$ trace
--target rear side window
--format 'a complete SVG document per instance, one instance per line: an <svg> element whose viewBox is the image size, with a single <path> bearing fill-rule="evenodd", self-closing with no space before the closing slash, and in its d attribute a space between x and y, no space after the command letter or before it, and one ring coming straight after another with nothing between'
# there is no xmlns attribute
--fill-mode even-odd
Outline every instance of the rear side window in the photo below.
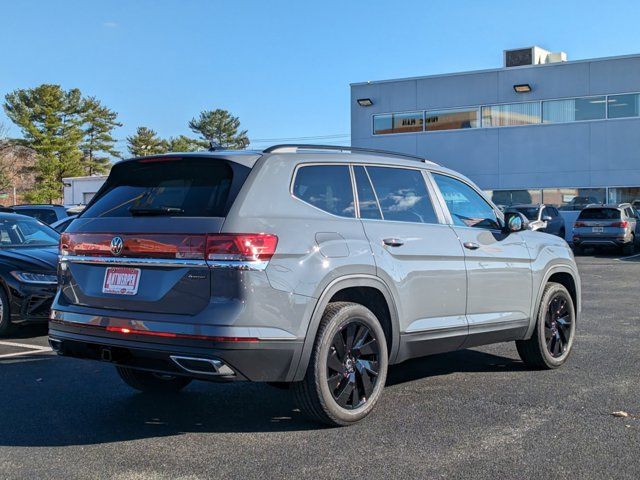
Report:
<svg viewBox="0 0 640 480"><path fill-rule="evenodd" d="M312 165L300 167L297 171L293 187L293 193L295 197L324 211L338 216L349 217L355 217L354 199L350 171L348 165Z"/></svg>
<svg viewBox="0 0 640 480"><path fill-rule="evenodd" d="M220 159L195 158L183 159L165 159L161 157L155 160L127 162L115 165L105 185L82 215L89 218L102 217L161 216L219 217L225 216L250 170L249 168L235 163Z"/></svg>
<svg viewBox="0 0 640 480"><path fill-rule="evenodd" d="M367 174L363 166L354 166L354 172L356 180L360 217L364 219L380 219L382 218L377 199Z"/></svg>
<svg viewBox="0 0 640 480"><path fill-rule="evenodd" d="M621 218L621 213L619 210L612 208L590 208L586 209L583 209L579 215L577 219L584 220L617 220Z"/></svg>
<svg viewBox="0 0 640 480"><path fill-rule="evenodd" d="M57 216L54 210L50 209L16 209L16 213L26 215L37 219L43 222L43 223L50 224L57 221Z"/></svg>
<svg viewBox="0 0 640 480"><path fill-rule="evenodd" d="M370 177L385 220L421 223L439 223L436 215L421 170L381 167L365 167Z"/></svg>

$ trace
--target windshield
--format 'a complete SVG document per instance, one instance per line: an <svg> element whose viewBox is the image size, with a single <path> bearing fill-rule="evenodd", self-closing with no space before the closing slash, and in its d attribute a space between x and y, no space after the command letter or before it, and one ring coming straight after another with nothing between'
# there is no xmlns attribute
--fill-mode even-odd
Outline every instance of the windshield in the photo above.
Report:
<svg viewBox="0 0 640 480"><path fill-rule="evenodd" d="M54 230L33 219L25 218L0 218L0 248L12 247L43 246L57 246L59 241L59 234Z"/></svg>
<svg viewBox="0 0 640 480"><path fill-rule="evenodd" d="M511 210L509 211L517 211L523 214L529 220L538 220L538 208L536 207L520 207L516 208L509 209Z"/></svg>
<svg viewBox="0 0 640 480"><path fill-rule="evenodd" d="M592 219L599 220L619 220L621 217L621 213L619 210L611 208L590 208L582 210L578 217L579 220L588 220Z"/></svg>

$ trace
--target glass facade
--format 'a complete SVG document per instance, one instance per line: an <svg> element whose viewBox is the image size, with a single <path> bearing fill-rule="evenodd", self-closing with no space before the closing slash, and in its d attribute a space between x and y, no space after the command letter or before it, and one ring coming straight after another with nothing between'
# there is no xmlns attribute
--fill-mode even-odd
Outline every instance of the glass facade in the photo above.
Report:
<svg viewBox="0 0 640 480"><path fill-rule="evenodd" d="M494 204L502 208L518 204L537 204L542 203L554 206L560 210L569 211L581 211L588 203L603 203L607 201L607 188L555 188L550 189L507 190L489 190L485 191ZM637 198L640 206L640 189L625 188L621 189L609 189L609 202L632 202L629 198ZM612 197L612 191L619 191L616 198ZM626 198L618 201L617 198ZM637 193L637 197L633 196Z"/></svg>
<svg viewBox="0 0 640 480"><path fill-rule="evenodd" d="M528 102L526 103L521 103L486 106L482 106L482 127L496 127L538 124L541 120L541 107L540 102Z"/></svg>
<svg viewBox="0 0 640 480"><path fill-rule="evenodd" d="M631 203L636 209L640 209L640 187L618 187L614 188L609 188L608 201L612 203Z"/></svg>
<svg viewBox="0 0 640 480"><path fill-rule="evenodd" d="M619 118L636 117L640 116L640 94L625 94L621 95L612 95L608 96L607 108L608 110L608 118Z"/></svg>
<svg viewBox="0 0 640 480"><path fill-rule="evenodd" d="M449 130L453 129L478 128L478 108L471 109L454 109L438 111L427 111L425 114L425 127L427 131Z"/></svg>
<svg viewBox="0 0 640 480"><path fill-rule="evenodd" d="M606 96L599 96L597 97L590 97L543 101L542 103L543 119L543 123L558 123L589 120L606 119Z"/></svg>
<svg viewBox="0 0 640 480"><path fill-rule="evenodd" d="M597 120L640 117L640 93L629 93L539 101L449 109L433 111L420 111L400 113L377 114L373 115L373 134L383 134L427 132L476 128L501 127Z"/></svg>
<svg viewBox="0 0 640 480"><path fill-rule="evenodd" d="M504 190L486 191L486 192L493 203L500 207L507 207L516 204L535 204L542 203L542 190L538 189L533 189L529 190Z"/></svg>

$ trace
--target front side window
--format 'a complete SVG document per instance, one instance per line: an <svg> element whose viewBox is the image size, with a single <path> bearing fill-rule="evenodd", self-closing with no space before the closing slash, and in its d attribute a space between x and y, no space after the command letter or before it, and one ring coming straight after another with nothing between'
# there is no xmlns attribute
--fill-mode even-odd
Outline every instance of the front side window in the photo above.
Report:
<svg viewBox="0 0 640 480"><path fill-rule="evenodd" d="M472 188L463 182L448 176L439 174L433 174L434 179L440 190L451 215L454 224L461 226L483 228L496 229L500 229L500 223L494 209L484 199L481 195Z"/></svg>
<svg viewBox="0 0 640 480"><path fill-rule="evenodd" d="M353 192L349 167L345 165L312 165L299 168L296 174L293 189L294 196L326 212L343 217L355 217L355 212Z"/></svg>
<svg viewBox="0 0 640 480"><path fill-rule="evenodd" d="M437 218L421 170L381 167L365 167L370 177L385 220L421 223L438 223Z"/></svg>

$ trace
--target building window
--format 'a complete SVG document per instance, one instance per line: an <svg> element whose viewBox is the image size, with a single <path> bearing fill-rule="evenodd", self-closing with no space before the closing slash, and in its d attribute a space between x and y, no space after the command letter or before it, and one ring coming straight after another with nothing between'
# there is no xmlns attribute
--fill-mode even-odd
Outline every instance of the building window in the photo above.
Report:
<svg viewBox="0 0 640 480"><path fill-rule="evenodd" d="M606 188L560 188L558 189L544 189L542 198L544 204L552 205L557 207L561 210L568 211L581 211L586 205L594 203L604 203L606 200Z"/></svg>
<svg viewBox="0 0 640 480"><path fill-rule="evenodd" d="M374 134L410 133L423 131L423 124L424 119L423 112L408 112L404 113L398 113L378 115L374 115Z"/></svg>
<svg viewBox="0 0 640 480"><path fill-rule="evenodd" d="M528 102L526 103L520 103L485 106L482 107L482 127L488 127L512 126L536 124L541 123L541 109L540 102Z"/></svg>
<svg viewBox="0 0 640 480"><path fill-rule="evenodd" d="M640 94L623 94L621 95L609 95L607 104L608 112L608 118L615 118L636 117L640 116Z"/></svg>
<svg viewBox="0 0 640 480"><path fill-rule="evenodd" d="M478 108L471 109L453 109L438 111L427 111L425 115L425 127L427 131L449 130L454 129L476 128L479 126L478 117Z"/></svg>
<svg viewBox="0 0 640 480"><path fill-rule="evenodd" d="M591 120L606 119L606 100L605 96L599 96L597 97L590 97L543 101L542 103L543 119L543 123L558 123Z"/></svg>
<svg viewBox="0 0 640 480"><path fill-rule="evenodd" d="M614 188L609 188L609 202L614 203L631 203L636 209L640 209L640 187L618 187Z"/></svg>
<svg viewBox="0 0 640 480"><path fill-rule="evenodd" d="M491 199L493 203L502 209L509 206L519 204L537 204L542 203L542 190L538 189L533 189L529 190L506 190L484 191Z"/></svg>

